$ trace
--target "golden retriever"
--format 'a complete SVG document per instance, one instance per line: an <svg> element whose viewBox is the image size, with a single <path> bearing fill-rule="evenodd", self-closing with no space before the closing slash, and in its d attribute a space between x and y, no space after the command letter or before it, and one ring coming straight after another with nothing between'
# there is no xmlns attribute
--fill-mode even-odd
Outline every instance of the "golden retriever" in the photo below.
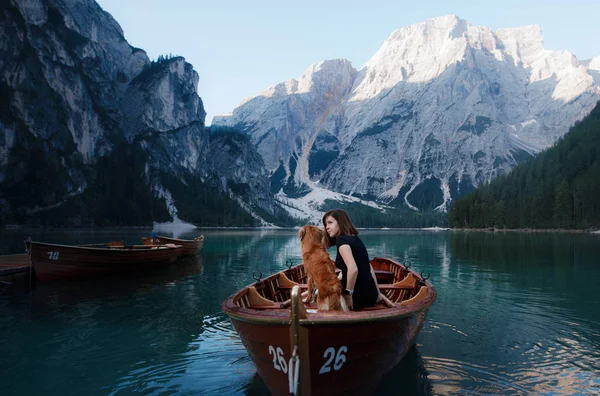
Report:
<svg viewBox="0 0 600 396"><path fill-rule="evenodd" d="M335 264L331 259L325 248L326 240L326 232L315 226L308 225L300 228L299 232L303 261L308 277L307 283L308 289L308 294L305 301L311 302L313 294L313 287L317 289L317 309L322 310L349 311L345 300L342 296L342 291L341 284L335 272Z"/></svg>

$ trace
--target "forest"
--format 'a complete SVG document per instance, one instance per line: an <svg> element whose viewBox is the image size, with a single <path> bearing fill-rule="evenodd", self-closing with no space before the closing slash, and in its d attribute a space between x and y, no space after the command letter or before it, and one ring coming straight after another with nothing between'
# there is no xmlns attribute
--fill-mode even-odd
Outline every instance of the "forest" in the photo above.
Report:
<svg viewBox="0 0 600 396"><path fill-rule="evenodd" d="M562 229L597 229L600 224L600 101L588 116L576 124L550 148L542 152L534 158L517 166L507 174L499 177L456 200L450 208L448 222L450 228Z"/></svg>

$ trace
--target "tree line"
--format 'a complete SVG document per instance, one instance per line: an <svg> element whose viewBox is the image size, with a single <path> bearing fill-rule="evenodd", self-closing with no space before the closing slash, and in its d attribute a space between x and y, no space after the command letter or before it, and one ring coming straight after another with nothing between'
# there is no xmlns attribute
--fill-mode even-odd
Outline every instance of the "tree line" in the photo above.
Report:
<svg viewBox="0 0 600 396"><path fill-rule="evenodd" d="M550 229L561 228L578 229L599 228L600 221L600 101L588 116L573 126L568 133L558 140L556 144L532 159L519 165L507 174L499 177L455 201L449 211L449 226L453 228L501 228L514 229L519 228Z"/></svg>
<svg viewBox="0 0 600 396"><path fill-rule="evenodd" d="M360 228L419 228L435 226L446 227L447 214L436 211L415 211L406 207L395 208L393 207L386 207L384 211L357 202L353 203L342 203L332 200L326 200L318 209L324 213L330 209L340 208L346 210L349 214L354 224Z"/></svg>

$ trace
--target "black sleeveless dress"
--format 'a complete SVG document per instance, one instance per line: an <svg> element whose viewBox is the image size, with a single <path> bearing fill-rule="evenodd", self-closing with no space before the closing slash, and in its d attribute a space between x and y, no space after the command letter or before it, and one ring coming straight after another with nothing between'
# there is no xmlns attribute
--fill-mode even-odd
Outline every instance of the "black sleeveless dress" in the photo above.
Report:
<svg viewBox="0 0 600 396"><path fill-rule="evenodd" d="M358 272L353 295L353 306L355 310L366 307L373 306L376 302L379 295L379 291L370 271L370 262L367 250L363 243L358 236L352 235L341 235L336 237L337 254L335 262L337 267L342 271L342 288L346 290L347 280L347 273L348 269L339 251L339 247L343 245L349 245L358 268Z"/></svg>

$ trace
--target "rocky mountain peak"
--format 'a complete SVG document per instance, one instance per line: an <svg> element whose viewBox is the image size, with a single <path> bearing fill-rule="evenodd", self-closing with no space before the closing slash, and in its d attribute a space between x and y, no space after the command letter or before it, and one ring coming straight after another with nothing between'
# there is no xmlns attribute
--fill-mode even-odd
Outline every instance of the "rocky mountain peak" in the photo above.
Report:
<svg viewBox="0 0 600 396"><path fill-rule="evenodd" d="M515 64L521 63L525 67L531 66L532 63L544 55L545 51L543 44L542 28L538 25L528 25L526 26L500 29L494 32L499 41L498 49L502 51L507 55L510 56Z"/></svg>
<svg viewBox="0 0 600 396"><path fill-rule="evenodd" d="M120 225L137 225L178 218L203 225L248 224L276 213L272 196L268 195L268 180L262 159L247 139L238 144L228 137L212 139L204 123L206 114L197 91L198 75L183 57L161 57L152 63L144 51L128 44L118 23L93 0L4 0L0 18L0 176L0 222L69 226ZM244 172L229 172L243 159L236 157L240 152L245 156ZM226 150L217 163L212 161L212 156Z"/></svg>
<svg viewBox="0 0 600 396"><path fill-rule="evenodd" d="M364 100L375 97L386 90L401 82L417 83L429 81L438 76L450 65L464 58L467 41L466 36L470 24L452 15L444 17L434 18L396 30L390 36L360 72L359 77L355 83L351 100Z"/></svg>
<svg viewBox="0 0 600 396"><path fill-rule="evenodd" d="M332 95L339 95L347 90L348 86L352 84L356 71L347 59L335 59L316 63L310 66L299 79L297 93L306 93L313 92L316 94L322 94L326 93Z"/></svg>
<svg viewBox="0 0 600 396"><path fill-rule="evenodd" d="M274 98L279 98L295 94L320 94L326 92L330 94L339 94L341 90L347 90L352 83L356 74L356 70L352 67L351 62L346 59L335 59L318 62L313 64L306 69L300 78L296 79L291 79L268 88L264 91L258 94L257 97ZM255 97L244 98L238 107L242 105Z"/></svg>
<svg viewBox="0 0 600 396"><path fill-rule="evenodd" d="M206 114L201 100L196 94L199 77L191 64L187 63L183 57L179 56L169 59L162 59L147 65L131 83L121 104L124 116L123 128L129 141L133 141L138 135L150 132L165 132L183 127L196 122L201 123L203 127Z"/></svg>
<svg viewBox="0 0 600 396"><path fill-rule="evenodd" d="M334 101L320 88L330 86L325 82L315 84L320 64L313 65L294 85L288 82L281 86L294 87L295 91L279 89L277 96L260 95L249 99L233 111L232 115L213 120L218 125L233 126L249 134L278 183L284 185L282 193L292 199L299 191L285 188L285 182L319 188L412 208L445 210L453 198L507 171L519 162L534 155L568 131L569 127L588 113L600 97L599 57L582 63L569 51L549 51L544 49L541 28L535 25L493 31L486 26L474 26L453 14L424 21L394 31L362 69L357 72L349 89L337 89Z"/></svg>

